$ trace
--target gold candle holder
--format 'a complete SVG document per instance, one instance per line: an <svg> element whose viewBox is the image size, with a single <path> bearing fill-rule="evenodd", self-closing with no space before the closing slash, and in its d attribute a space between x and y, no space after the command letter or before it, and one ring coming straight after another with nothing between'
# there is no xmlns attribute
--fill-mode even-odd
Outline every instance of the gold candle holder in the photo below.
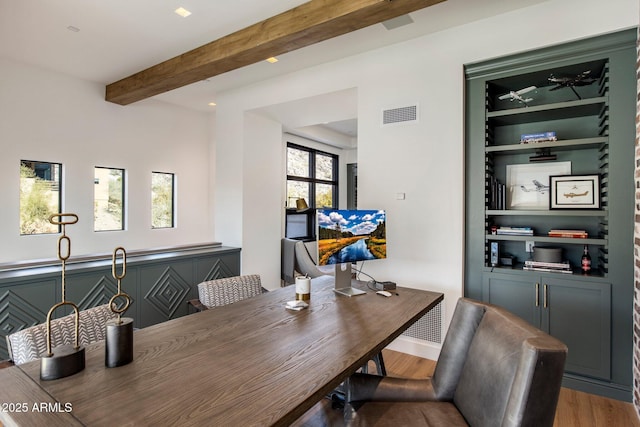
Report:
<svg viewBox="0 0 640 427"><path fill-rule="evenodd" d="M78 222L78 215L70 213L52 214L48 219L52 224L62 226L62 234L58 240L58 246L57 253L62 265L61 288L61 301L53 306L48 312L46 323L47 328L46 341L47 348L46 353L41 355L41 361L40 378L43 380L52 380L61 378L72 375L79 372L85 368L85 348L79 345L79 309L74 303L66 300L66 280L65 276L66 268L66 261L70 257L71 247L71 241L66 234L66 225L74 224ZM71 306L75 314L75 326L74 330L75 334L74 344L57 346L52 351L51 344L51 316L56 309L66 305ZM63 245L67 247L63 253Z"/></svg>
<svg viewBox="0 0 640 427"><path fill-rule="evenodd" d="M118 247L113 251L112 262L112 274L117 283L117 293L110 299L109 306L110 310L117 314L117 318L106 322L105 365L110 368L125 365L129 363L133 360L133 318L121 318L122 314L128 309L132 301L130 296L122 291L122 280L126 275L126 251L123 247ZM117 272L117 262L118 254L121 254L122 260L122 269L120 273ZM118 298L124 299L124 304L119 308L116 302Z"/></svg>

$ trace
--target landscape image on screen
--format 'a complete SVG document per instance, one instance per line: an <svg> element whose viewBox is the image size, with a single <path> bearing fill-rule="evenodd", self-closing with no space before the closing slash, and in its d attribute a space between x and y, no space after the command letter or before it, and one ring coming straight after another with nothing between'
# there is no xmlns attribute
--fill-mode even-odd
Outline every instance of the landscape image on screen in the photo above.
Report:
<svg viewBox="0 0 640 427"><path fill-rule="evenodd" d="M318 211L318 265L328 265L386 258L386 215L384 210L347 210L325 209Z"/></svg>

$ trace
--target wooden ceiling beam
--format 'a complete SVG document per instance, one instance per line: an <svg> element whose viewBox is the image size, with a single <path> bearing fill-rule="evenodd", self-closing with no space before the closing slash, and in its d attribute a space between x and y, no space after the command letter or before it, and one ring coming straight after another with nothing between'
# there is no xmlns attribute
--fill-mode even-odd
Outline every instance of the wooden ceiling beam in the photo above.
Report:
<svg viewBox="0 0 640 427"><path fill-rule="evenodd" d="M106 100L123 106L242 67L341 35L421 9L446 0L312 0L306 3L151 67L106 86Z"/></svg>

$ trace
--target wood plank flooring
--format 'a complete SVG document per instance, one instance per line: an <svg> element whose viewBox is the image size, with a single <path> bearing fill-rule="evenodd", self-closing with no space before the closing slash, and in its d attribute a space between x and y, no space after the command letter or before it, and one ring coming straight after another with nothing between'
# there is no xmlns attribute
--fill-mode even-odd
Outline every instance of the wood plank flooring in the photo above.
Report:
<svg viewBox="0 0 640 427"><path fill-rule="evenodd" d="M640 427L640 422L631 403L619 401L564 388L562 387L555 420L554 427ZM432 374L436 362L390 350L384 350L383 355L389 376L422 378ZM330 400L325 399L316 405L294 423L294 427L344 427L341 410L332 408ZM375 372L375 366L371 363L369 368L371 372Z"/></svg>

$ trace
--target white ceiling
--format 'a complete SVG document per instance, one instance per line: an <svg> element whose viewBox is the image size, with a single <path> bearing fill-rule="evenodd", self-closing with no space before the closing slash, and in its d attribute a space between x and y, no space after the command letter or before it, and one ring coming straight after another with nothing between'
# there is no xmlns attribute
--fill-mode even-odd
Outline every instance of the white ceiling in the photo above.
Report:
<svg viewBox="0 0 640 427"><path fill-rule="evenodd" d="M0 57L5 57L106 85L238 30L304 3L304 0L110 0L103 1L79 0L0 0ZM545 0L449 0L411 14L414 23L390 30L379 24L280 56L280 61L274 64L262 62L235 70L155 97L153 98L201 111L212 111L208 103L214 101L217 93L333 60L530 5ZM186 18L179 17L172 11L181 6L191 11L192 15ZM72 31L68 27L74 27L80 31Z"/></svg>

